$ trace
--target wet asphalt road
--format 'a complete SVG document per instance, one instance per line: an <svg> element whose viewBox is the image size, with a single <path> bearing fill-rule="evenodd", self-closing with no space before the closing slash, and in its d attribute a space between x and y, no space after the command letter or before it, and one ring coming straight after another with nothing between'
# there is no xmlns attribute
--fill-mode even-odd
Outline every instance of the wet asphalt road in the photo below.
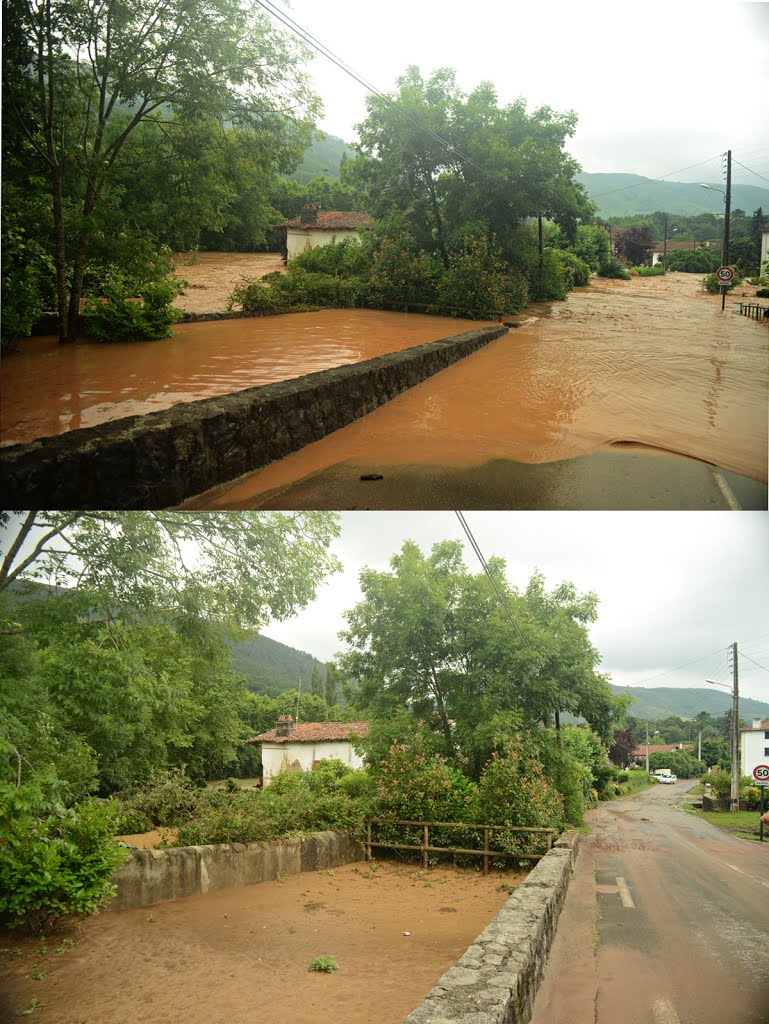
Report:
<svg viewBox="0 0 769 1024"><path fill-rule="evenodd" d="M413 509L640 510L767 510L767 485L690 458L645 449L621 447L554 463L528 464L499 459L477 466L454 466L423 464L381 465L346 461L331 465L290 484L259 493L238 494L231 484L220 490L221 498L212 490L201 503L193 498L185 507L293 509ZM377 480L360 479L373 473Z"/></svg>
<svg viewBox="0 0 769 1024"><path fill-rule="evenodd" d="M532 1024L766 1024L769 1020L769 842L762 844L738 839L679 809L690 783L681 782L673 786L657 786L634 797L607 804L587 815L594 831L583 842L534 1011Z"/></svg>

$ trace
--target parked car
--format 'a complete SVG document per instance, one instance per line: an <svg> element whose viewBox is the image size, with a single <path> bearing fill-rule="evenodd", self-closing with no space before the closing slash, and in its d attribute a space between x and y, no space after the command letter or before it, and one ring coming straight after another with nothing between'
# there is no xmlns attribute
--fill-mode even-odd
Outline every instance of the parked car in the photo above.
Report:
<svg viewBox="0 0 769 1024"><path fill-rule="evenodd" d="M658 782L665 784L673 784L677 782L677 776L671 773L669 774L658 774L656 777Z"/></svg>

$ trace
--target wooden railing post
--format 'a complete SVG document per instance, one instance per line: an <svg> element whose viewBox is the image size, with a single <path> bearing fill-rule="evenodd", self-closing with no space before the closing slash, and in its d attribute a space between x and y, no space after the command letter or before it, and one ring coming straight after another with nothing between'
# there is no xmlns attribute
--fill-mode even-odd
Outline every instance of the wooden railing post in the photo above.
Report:
<svg viewBox="0 0 769 1024"><path fill-rule="evenodd" d="M424 840L423 847L422 868L427 871L428 865L428 856L429 836L429 827L426 823L424 826Z"/></svg>
<svg viewBox="0 0 769 1024"><path fill-rule="evenodd" d="M484 850L483 871L484 875L488 875L489 865L489 858L488 854L489 848L489 832L488 827L484 826Z"/></svg>
<svg viewBox="0 0 769 1024"><path fill-rule="evenodd" d="M367 830L366 853L366 861L370 863L371 857L372 827L370 820L367 824Z"/></svg>

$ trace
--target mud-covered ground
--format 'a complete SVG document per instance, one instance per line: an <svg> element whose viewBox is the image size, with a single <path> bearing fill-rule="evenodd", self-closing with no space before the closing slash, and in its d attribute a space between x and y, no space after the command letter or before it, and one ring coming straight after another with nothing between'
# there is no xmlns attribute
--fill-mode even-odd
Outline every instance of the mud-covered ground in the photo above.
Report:
<svg viewBox="0 0 769 1024"><path fill-rule="evenodd" d="M277 1021L306 1024L328 1019L354 1024L399 1024L493 918L525 873L489 873L438 867L424 872L413 865L379 862L374 870L364 863L137 909L103 914L49 938L44 945L5 933L0 941L0 1019L10 1021L37 1001L33 1024L271 1024ZM309 963L319 955L333 955L340 968L332 974L308 972Z"/></svg>

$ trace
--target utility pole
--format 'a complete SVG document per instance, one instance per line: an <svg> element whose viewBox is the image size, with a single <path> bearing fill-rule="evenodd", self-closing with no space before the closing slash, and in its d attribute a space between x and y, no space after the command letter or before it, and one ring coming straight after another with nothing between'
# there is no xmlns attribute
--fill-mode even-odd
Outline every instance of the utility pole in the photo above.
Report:
<svg viewBox="0 0 769 1024"><path fill-rule="evenodd" d="M730 218L731 188L731 150L727 150L727 157L726 183L725 202L725 211L724 228L722 250L722 266L728 266L729 248Z"/></svg>
<svg viewBox="0 0 769 1024"><path fill-rule="evenodd" d="M730 811L735 812L739 810L739 792L741 752L739 742L739 707L738 684L738 646L736 642L732 644L733 672L733 680L732 695L733 699L732 712L732 767Z"/></svg>
<svg viewBox="0 0 769 1024"><path fill-rule="evenodd" d="M701 752L702 740L702 732L700 729L698 737L698 760L702 760Z"/></svg>
<svg viewBox="0 0 769 1024"><path fill-rule="evenodd" d="M649 773L650 766L649 761L649 739L648 720L646 726L646 770L647 776Z"/></svg>
<svg viewBox="0 0 769 1024"><path fill-rule="evenodd" d="M665 213L664 228L663 257L663 269L666 273L666 258L667 252L668 230L668 215Z"/></svg>

